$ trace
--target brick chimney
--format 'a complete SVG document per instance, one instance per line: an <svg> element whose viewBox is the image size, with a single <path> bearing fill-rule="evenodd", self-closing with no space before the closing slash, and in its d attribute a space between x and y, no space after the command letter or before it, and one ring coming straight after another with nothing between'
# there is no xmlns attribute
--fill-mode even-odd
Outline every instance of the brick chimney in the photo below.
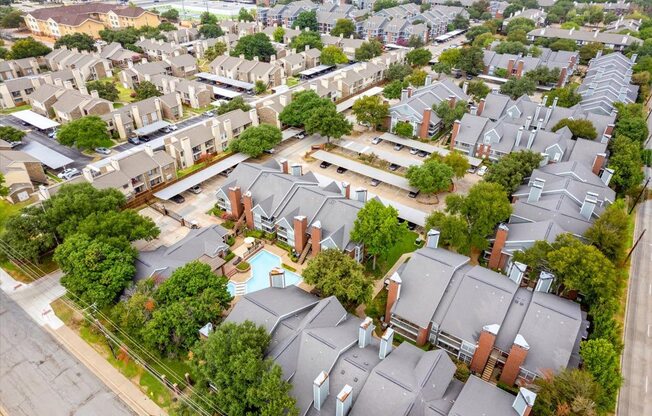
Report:
<svg viewBox="0 0 652 416"><path fill-rule="evenodd" d="M477 108L477 113L475 113L479 116L481 116L485 106L485 98L482 98Z"/></svg>
<svg viewBox="0 0 652 416"><path fill-rule="evenodd" d="M429 136L428 132L430 125L430 121L432 110L431 108L425 108L423 112L423 117L422 122L420 128L419 137L422 138L428 138Z"/></svg>
<svg viewBox="0 0 652 416"><path fill-rule="evenodd" d="M500 379L500 381L510 386L511 386L515 383L520 371L520 367L527 356L529 348L528 344L522 335L518 334L515 339L513 344L510 350L509 355L505 363Z"/></svg>
<svg viewBox="0 0 652 416"><path fill-rule="evenodd" d="M565 67L563 67L560 72L560 75L557 83L557 87L560 88L564 86L566 80L567 72L567 68Z"/></svg>
<svg viewBox="0 0 652 416"><path fill-rule="evenodd" d="M613 132L615 125L613 124L608 124L605 129L603 134L611 136L613 133Z"/></svg>
<svg viewBox="0 0 652 416"><path fill-rule="evenodd" d="M294 236L294 247L297 252L301 253L307 243L307 216L295 216L293 220Z"/></svg>
<svg viewBox="0 0 652 416"><path fill-rule="evenodd" d="M461 124L459 120L455 120L452 129L450 145L450 150L453 151L455 147L455 141L460 129L460 124ZM481 102L482 106L483 102Z"/></svg>
<svg viewBox="0 0 652 416"><path fill-rule="evenodd" d="M517 69L516 76L517 78L521 78L524 66L524 61L520 59L517 65Z"/></svg>
<svg viewBox="0 0 652 416"><path fill-rule="evenodd" d="M513 59L509 59L507 69L507 78L508 78L512 75L513 67L514 69L515 60Z"/></svg>
<svg viewBox="0 0 652 416"><path fill-rule="evenodd" d="M372 318L366 317L364 321L360 324L359 329L359 337L358 344L359 348L364 348L369 344L371 340L374 327Z"/></svg>
<svg viewBox="0 0 652 416"><path fill-rule="evenodd" d="M243 211L241 190L240 187L232 187L228 189L228 197L231 207L231 213L234 217L238 218L242 215Z"/></svg>
<svg viewBox="0 0 652 416"><path fill-rule="evenodd" d="M346 416L350 410L352 405L352 388L350 385L346 384L337 396L336 399L336 416Z"/></svg>
<svg viewBox="0 0 652 416"><path fill-rule="evenodd" d="M497 231L490 257L488 264L488 267L492 269L498 269L504 267L504 261L502 251L505 245L507 237L508 237L509 229L506 224L500 224Z"/></svg>
<svg viewBox="0 0 652 416"><path fill-rule="evenodd" d="M244 212L246 220L246 224L249 229L253 230L254 228L253 211L252 213L253 205L251 192L247 191L243 197Z"/></svg>
<svg viewBox="0 0 652 416"><path fill-rule="evenodd" d="M454 95L449 95L448 100L449 106L450 108L454 108L456 104L456 96Z"/></svg>
<svg viewBox="0 0 652 416"><path fill-rule="evenodd" d="M286 159L282 159L279 163L280 163L281 169L284 174L288 174L289 172L289 164L287 160Z"/></svg>
<svg viewBox="0 0 652 416"><path fill-rule="evenodd" d="M329 394L329 374L322 370L315 379L313 383L313 405L316 410L321 410L321 407Z"/></svg>
<svg viewBox="0 0 652 416"><path fill-rule="evenodd" d="M482 373L493 349L496 337L501 325L495 324L484 326L481 332L470 366L471 371L478 373Z"/></svg>
<svg viewBox="0 0 652 416"><path fill-rule="evenodd" d="M379 358L382 359L386 358L392 351L394 330L391 328L387 328L384 334L382 335L380 344L379 353Z"/></svg>
<svg viewBox="0 0 652 416"><path fill-rule="evenodd" d="M391 319L391 311L395 303L400 297L400 292L402 281L399 274L395 272L390 278L388 289L388 296L386 304L385 321L386 324L389 324Z"/></svg>
<svg viewBox="0 0 652 416"><path fill-rule="evenodd" d="M319 254L321 250L321 244L320 244L322 237L322 232L321 225L320 221L316 221L312 226L311 231L311 241L312 245L311 247L312 251L315 256Z"/></svg>
<svg viewBox="0 0 652 416"><path fill-rule="evenodd" d="M606 154L604 153L599 153L595 156L592 168L592 172L597 175L598 175L603 166L606 159Z"/></svg>
<svg viewBox="0 0 652 416"><path fill-rule="evenodd" d="M342 193L345 198L350 199L350 184L347 182L342 182Z"/></svg>

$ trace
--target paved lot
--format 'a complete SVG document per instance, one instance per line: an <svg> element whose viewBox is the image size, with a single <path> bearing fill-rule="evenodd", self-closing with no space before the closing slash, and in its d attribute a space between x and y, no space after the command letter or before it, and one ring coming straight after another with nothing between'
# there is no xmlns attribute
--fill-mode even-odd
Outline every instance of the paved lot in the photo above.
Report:
<svg viewBox="0 0 652 416"><path fill-rule="evenodd" d="M130 415L134 414L112 392L83 365L58 344L50 334L36 324L16 303L0 292L0 371L0 404L12 416L23 415L27 416L42 415L56 416L77 415Z"/></svg>

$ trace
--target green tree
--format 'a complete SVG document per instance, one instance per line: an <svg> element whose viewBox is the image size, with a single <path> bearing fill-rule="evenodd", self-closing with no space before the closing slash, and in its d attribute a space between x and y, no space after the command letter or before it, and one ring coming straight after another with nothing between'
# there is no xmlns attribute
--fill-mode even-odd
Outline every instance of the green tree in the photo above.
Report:
<svg viewBox="0 0 652 416"><path fill-rule="evenodd" d="M494 41L495 40L494 35L490 32L486 32L476 36L471 45L477 47L484 49L488 48Z"/></svg>
<svg viewBox="0 0 652 416"><path fill-rule="evenodd" d="M161 96L162 94L157 88L154 84L149 81L141 81L135 88L136 98L135 96L136 101L140 101L144 100L148 98Z"/></svg>
<svg viewBox="0 0 652 416"><path fill-rule="evenodd" d="M412 138L414 135L414 130L412 124L408 122L402 121L398 121L395 126L394 129L394 133L402 137L407 138Z"/></svg>
<svg viewBox="0 0 652 416"><path fill-rule="evenodd" d="M366 123L375 129L389 116L389 103L384 103L380 96L366 96L356 100L351 108L359 123Z"/></svg>
<svg viewBox="0 0 652 416"><path fill-rule="evenodd" d="M566 118L559 121L552 129L553 133L565 127L568 127L572 133L574 138L578 138L579 137L588 139L593 140L597 138L597 132L591 121L583 119L576 120Z"/></svg>
<svg viewBox="0 0 652 416"><path fill-rule="evenodd" d="M398 211L393 207L389 205L385 206L379 200L374 198L368 201L358 213L354 226L350 236L351 240L360 242L364 245L366 252L373 256L373 269L375 270L377 256L385 254L396 242L400 240L406 229L404 224L399 223L398 218Z"/></svg>
<svg viewBox="0 0 652 416"><path fill-rule="evenodd" d="M417 48L419 49L414 49L406 54L406 61L414 67L419 67L427 65L432 58L432 54L428 49Z"/></svg>
<svg viewBox="0 0 652 416"><path fill-rule="evenodd" d="M27 134L23 131L15 128L11 126L0 126L0 139L9 142L18 142Z"/></svg>
<svg viewBox="0 0 652 416"><path fill-rule="evenodd" d="M508 35L507 38L508 41L515 42L526 43L527 41L527 33L525 30L521 29L511 31Z"/></svg>
<svg viewBox="0 0 652 416"><path fill-rule="evenodd" d="M263 358L270 342L270 337L264 327L256 325L248 320L241 324L228 322L221 325L203 342L198 344L194 351L192 363L196 379L195 394L200 395L216 408L228 415L239 416L258 414L266 416L280 415L297 416L298 412L295 406L295 401L289 394L292 386L284 380L279 366Z"/></svg>
<svg viewBox="0 0 652 416"><path fill-rule="evenodd" d="M161 13L161 17L165 19L173 21L177 21L179 17L179 12L176 8L172 8L168 10Z"/></svg>
<svg viewBox="0 0 652 416"><path fill-rule="evenodd" d="M317 21L316 13L315 9L311 11L304 11L300 13L292 24L292 28L295 29L305 30L306 27L313 32L319 32L319 25Z"/></svg>
<svg viewBox="0 0 652 416"><path fill-rule="evenodd" d="M165 21L167 22L162 22L157 28L162 32L168 32L177 30L177 28L173 23L169 22Z"/></svg>
<svg viewBox="0 0 652 416"><path fill-rule="evenodd" d="M504 156L496 163L492 164L489 168L485 177L485 181L498 184L510 195L520 186L524 179L530 176L533 170L537 168L542 160L542 156L538 153L527 150L520 151L511 153Z"/></svg>
<svg viewBox="0 0 652 416"><path fill-rule="evenodd" d="M462 253L470 254L477 259L478 255L489 246L488 237L493 234L497 225L508 219L513 211L504 189L498 184L486 182L479 182L470 189L469 193L465 196L453 194L446 197L446 213L435 211L426 218L426 229L434 228L440 230L443 243Z"/></svg>
<svg viewBox="0 0 652 416"><path fill-rule="evenodd" d="M549 107L553 105L555 97L558 99L557 106L569 108L579 103L582 99L581 95L576 92L578 84L570 84L564 87L553 89L546 94L548 98L546 104Z"/></svg>
<svg viewBox="0 0 652 416"><path fill-rule="evenodd" d="M412 85L416 87L419 87L425 85L425 81L427 76L427 73L423 70L419 69L415 69L410 76L406 77L406 81L407 81Z"/></svg>
<svg viewBox="0 0 652 416"><path fill-rule="evenodd" d="M512 77L507 80L507 82L501 85L500 92L504 94L509 95L512 99L516 99L523 95L530 95L534 93L536 89L536 83L531 79L527 77L518 78Z"/></svg>
<svg viewBox="0 0 652 416"><path fill-rule="evenodd" d="M215 24L203 24L199 29L199 33L204 39L208 39L217 38L224 35L224 33L222 29L219 25Z"/></svg>
<svg viewBox="0 0 652 416"><path fill-rule="evenodd" d="M2 13L0 13L0 27L5 28L19 28L24 23L24 19L20 10L14 9L10 7L2 7Z"/></svg>
<svg viewBox="0 0 652 416"><path fill-rule="evenodd" d="M138 282L131 294L126 300L118 302L111 310L110 314L111 320L118 327L138 340L141 340L141 332L146 323L152 318L152 313L156 306L156 304L153 298L156 286L154 279L149 278Z"/></svg>
<svg viewBox="0 0 652 416"><path fill-rule="evenodd" d="M615 263L619 261L623 258L628 241L628 234L629 218L626 214L624 200L619 200L607 207L595 222L591 226L584 235L587 241L596 247L608 258Z"/></svg>
<svg viewBox="0 0 652 416"><path fill-rule="evenodd" d="M114 83L109 81L89 81L86 85L88 91L97 91L100 98L110 101L114 102L118 100L119 96L119 92Z"/></svg>
<svg viewBox="0 0 652 416"><path fill-rule="evenodd" d="M224 42L218 41L214 45L207 48L204 52L204 57L208 62L212 61L218 57L224 55L227 50L227 46Z"/></svg>
<svg viewBox="0 0 652 416"><path fill-rule="evenodd" d="M465 18L462 14L457 14L454 18L452 22L453 27L456 29L460 29L465 30L469 28L470 24L469 20Z"/></svg>
<svg viewBox="0 0 652 416"><path fill-rule="evenodd" d="M373 287L373 280L365 275L363 266L345 253L338 249L329 249L320 252L317 256L310 260L302 273L304 279L309 285L314 285L323 297L334 296L345 305L353 307L368 302L371 298Z"/></svg>
<svg viewBox="0 0 652 416"><path fill-rule="evenodd" d="M220 105L216 110L217 114L220 115L233 111L237 109L240 109L245 112L251 110L251 108L244 100L241 96L240 96Z"/></svg>
<svg viewBox="0 0 652 416"><path fill-rule="evenodd" d="M586 371L575 369L565 369L555 375L550 374L545 377L537 378L534 383L537 387L537 398L533 407L533 414L544 416L558 416L560 408L566 414L576 416L596 416L596 401L603 393L601 386L593 380L593 376Z"/></svg>
<svg viewBox="0 0 652 416"><path fill-rule="evenodd" d="M441 128L446 131L452 128L452 126L455 120L461 120L464 114L468 112L467 107L467 102L462 100L457 100L454 107L451 108L449 101L441 101L441 102L435 106L433 106L433 109L437 115L441 120Z"/></svg>
<svg viewBox="0 0 652 416"><path fill-rule="evenodd" d="M603 51L603 45L600 43L595 42L591 43L588 43L579 48L580 64L584 65L588 65L589 61L597 56L598 51Z"/></svg>
<svg viewBox="0 0 652 416"><path fill-rule="evenodd" d="M516 30L522 30L527 33L535 28L535 22L530 19L522 17L516 17L511 19L507 25L505 29L505 34L509 34Z"/></svg>
<svg viewBox="0 0 652 416"><path fill-rule="evenodd" d="M343 136L352 133L352 124L346 119L342 113L338 113L333 105L323 108L323 111L317 111L313 110L305 121L304 126L307 133L312 134L317 133L322 136L327 138L327 143L329 143L331 138L338 140Z"/></svg>
<svg viewBox="0 0 652 416"><path fill-rule="evenodd" d="M355 34L355 26L353 21L349 19L343 18L337 20L330 34L333 36L341 36L345 38L349 38L350 36Z"/></svg>
<svg viewBox="0 0 652 416"><path fill-rule="evenodd" d="M464 177L468 170L470 165L469 164L467 157L457 152L452 152L448 153L445 157L441 158L441 161L452 169L454 177L458 179Z"/></svg>
<svg viewBox="0 0 652 416"><path fill-rule="evenodd" d="M616 123L615 131L615 135L620 135L625 136L642 144L648 137L648 129L646 121L641 117L619 117Z"/></svg>
<svg viewBox="0 0 652 416"><path fill-rule="evenodd" d="M479 19L486 20L485 12L489 9L489 2L486 0L478 0L471 4L471 6L468 10L469 14L472 19Z"/></svg>
<svg viewBox="0 0 652 416"><path fill-rule="evenodd" d="M205 24L217 24L218 20L217 16L207 11L200 14L200 24L204 25Z"/></svg>
<svg viewBox="0 0 652 416"><path fill-rule="evenodd" d="M474 81L470 81L468 85L467 94L474 97L478 101L487 96L491 91L490 87L485 84L482 80L476 80Z"/></svg>
<svg viewBox="0 0 652 416"><path fill-rule="evenodd" d="M525 76L535 81L539 85L552 85L556 84L559 80L560 76L560 72L559 68L555 68L551 69L545 66L541 66L526 73Z"/></svg>
<svg viewBox="0 0 652 416"><path fill-rule="evenodd" d="M254 92L256 94L262 94L266 92L268 88L267 84L264 81L260 80L255 81Z"/></svg>
<svg viewBox="0 0 652 416"><path fill-rule="evenodd" d="M480 26L476 26L472 27L467 31L465 35L469 42L473 43L476 38L480 35L486 33L491 33L492 31L488 27L483 25L478 25Z"/></svg>
<svg viewBox="0 0 652 416"><path fill-rule="evenodd" d="M373 39L362 43L360 47L355 50L355 59L359 61L367 61L373 58L381 55L383 50L383 45L377 40Z"/></svg>
<svg viewBox="0 0 652 416"><path fill-rule="evenodd" d="M107 242L93 239L83 234L76 234L66 239L55 251L54 258L64 273L61 283L67 290L80 298L89 305L94 303L99 309L114 302L119 295L128 285L135 273L134 261L137 255L136 250L127 245L121 244L117 245Z"/></svg>
<svg viewBox="0 0 652 416"><path fill-rule="evenodd" d="M483 72L484 68L484 51L478 47L472 46L472 47L464 49L460 56L458 63L458 68L467 73L473 75L477 75Z"/></svg>
<svg viewBox="0 0 652 416"><path fill-rule="evenodd" d="M527 54L528 48L523 42L517 41L508 41L510 40L501 42L492 49L497 53L504 54Z"/></svg>
<svg viewBox="0 0 652 416"><path fill-rule="evenodd" d="M329 65L334 65L348 63L349 60L342 50L342 49L335 45L331 45L323 48L320 59L322 64Z"/></svg>
<svg viewBox="0 0 652 416"><path fill-rule="evenodd" d="M278 43L283 43L286 31L283 27L279 26L273 32L273 40Z"/></svg>
<svg viewBox="0 0 652 416"><path fill-rule="evenodd" d="M84 234L93 239L118 239L123 238L130 242L143 239L149 241L159 236L160 231L156 225L150 218L139 215L136 211L128 210L120 211L102 211L89 213L85 218L80 220L75 230L70 232L80 233Z"/></svg>
<svg viewBox="0 0 652 416"><path fill-rule="evenodd" d="M106 123L99 116L87 116L74 120L60 127L57 133L56 139L62 144L69 146L74 146L80 149L93 149L97 147L110 147L112 143L108 132Z"/></svg>
<svg viewBox="0 0 652 416"><path fill-rule="evenodd" d="M393 81L397 80L402 81L408 76L412 73L412 69L409 65L403 64L397 62L390 65L385 73L385 78L389 81Z"/></svg>
<svg viewBox="0 0 652 416"><path fill-rule="evenodd" d="M549 48L553 50L554 51L558 51L562 50L567 51L573 51L577 50L577 46L574 40L570 39L558 39L551 43L550 42Z"/></svg>
<svg viewBox="0 0 652 416"><path fill-rule="evenodd" d="M401 95L402 90L408 86L408 82L397 80L395 80L386 85L383 90L383 97L390 99L399 99Z"/></svg>
<svg viewBox="0 0 652 416"><path fill-rule="evenodd" d="M51 49L42 43L36 40L31 37L27 37L22 39L16 40L11 48L10 55L11 59L19 59L31 57L37 57L46 55L51 52Z"/></svg>
<svg viewBox="0 0 652 416"><path fill-rule="evenodd" d="M276 54L276 52L270 41L269 37L265 34L263 32L241 37L235 47L231 51L231 56L237 56L244 55L245 58L251 60L255 57L257 57L262 61L269 62L271 56Z"/></svg>
<svg viewBox="0 0 652 416"><path fill-rule="evenodd" d="M281 142L282 138L281 132L277 127L266 124L261 124L261 125L248 128L237 138L232 141L229 146L232 151L244 153L252 157L258 157L265 151L271 149L276 145Z"/></svg>
<svg viewBox="0 0 652 416"><path fill-rule="evenodd" d="M238 17L238 21L248 22L252 22L256 20L252 13L250 13L246 8L242 8L239 10Z"/></svg>
<svg viewBox="0 0 652 416"><path fill-rule="evenodd" d="M599 408L609 411L613 410L615 406L617 394L622 382L619 365L620 358L619 353L610 342L604 339L592 339L587 341L582 342L580 348L580 355L583 361L584 369L590 373L597 384L601 386L605 394L599 397L597 400Z"/></svg>
<svg viewBox="0 0 652 416"><path fill-rule="evenodd" d="M56 49L65 46L69 49L76 48L81 51L96 51L95 40L90 36L84 33L75 33L73 34L68 34L58 38L55 43L54 48Z"/></svg>
<svg viewBox="0 0 652 416"><path fill-rule="evenodd" d="M321 38L318 32L308 31L303 31L298 35L294 37L290 43L290 47L299 51L305 50L306 45L310 48L323 49L323 44Z"/></svg>
<svg viewBox="0 0 652 416"><path fill-rule="evenodd" d="M313 111L323 112L329 109L335 109L335 105L329 99L321 98L313 90L306 90L293 94L292 100L283 110L279 116L280 121L285 125L297 127L305 124L307 119L309 118Z"/></svg>
<svg viewBox="0 0 652 416"><path fill-rule="evenodd" d="M375 12L379 12L381 10L398 6L398 4L399 4L397 0L379 0L374 3L373 11Z"/></svg>
<svg viewBox="0 0 652 416"><path fill-rule="evenodd" d="M634 141L623 135L619 135L610 141L609 147L611 152L608 164L608 167L614 170L614 173L611 182L619 193L623 193L630 190L635 189L640 186L644 176L642 171L641 144Z"/></svg>
<svg viewBox="0 0 652 416"><path fill-rule="evenodd" d="M462 50L458 48L453 49L448 49L442 52L438 58L438 62L445 64L451 68L457 67L458 63L459 63L462 52Z"/></svg>
<svg viewBox="0 0 652 416"><path fill-rule="evenodd" d="M448 165L436 160L431 159L420 165L413 165L408 168L406 176L408 178L410 186L417 188L421 192L427 194L435 194L450 189L452 182L452 178L454 174L453 169Z"/></svg>
<svg viewBox="0 0 652 416"><path fill-rule="evenodd" d="M413 48L421 48L426 45L425 44L422 38L416 35L411 35L409 39L408 40L407 46Z"/></svg>
<svg viewBox="0 0 652 416"><path fill-rule="evenodd" d="M0 175L0 197L4 197L10 194L10 190L8 187L4 186L5 180L4 176L1 172Z"/></svg>

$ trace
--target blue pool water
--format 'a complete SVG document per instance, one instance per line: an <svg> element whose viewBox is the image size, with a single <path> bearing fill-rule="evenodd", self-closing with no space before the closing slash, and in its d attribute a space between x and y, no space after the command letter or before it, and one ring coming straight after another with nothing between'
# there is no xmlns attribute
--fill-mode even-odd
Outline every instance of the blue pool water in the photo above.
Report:
<svg viewBox="0 0 652 416"><path fill-rule="evenodd" d="M269 271L276 267L281 267L281 258L274 254L265 250L261 251L247 261L251 266L251 277L246 283L246 293L251 293L269 287ZM286 285L296 285L302 281L301 276L288 270L285 270ZM229 291L233 296L235 292L235 284L229 281L228 286Z"/></svg>

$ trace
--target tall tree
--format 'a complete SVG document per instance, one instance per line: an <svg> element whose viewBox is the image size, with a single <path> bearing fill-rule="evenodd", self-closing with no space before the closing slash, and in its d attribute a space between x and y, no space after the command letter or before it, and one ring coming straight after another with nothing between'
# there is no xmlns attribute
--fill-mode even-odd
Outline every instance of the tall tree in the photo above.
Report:
<svg viewBox="0 0 652 416"><path fill-rule="evenodd" d="M365 96L355 101L352 107L352 111L359 123L366 123L375 129L389 116L389 103L384 103L380 96Z"/></svg>
<svg viewBox="0 0 652 416"><path fill-rule="evenodd" d="M543 157L538 153L527 150L520 151L511 153L503 157L496 163L492 164L489 168L485 177L485 181L501 185L510 196L522 183L524 179L529 177L534 169L539 167Z"/></svg>
<svg viewBox="0 0 652 416"><path fill-rule="evenodd" d="M406 176L410 185L416 188L421 192L427 194L434 194L449 189L452 183L453 169L449 166L436 160L431 159L420 165L413 165L408 168Z"/></svg>
<svg viewBox="0 0 652 416"><path fill-rule="evenodd" d="M437 115L441 120L441 124L442 130L446 131L452 128L454 121L462 119L463 115L468 112L467 105L467 101L458 100L453 108L450 107L449 101L441 101L438 105L433 105L433 109Z"/></svg>
<svg viewBox="0 0 652 416"><path fill-rule="evenodd" d="M247 10L247 9L243 7L239 10L238 17L238 21L247 22L253 22L255 19L254 15Z"/></svg>
<svg viewBox="0 0 652 416"><path fill-rule="evenodd" d="M143 239L149 241L159 236L160 231L156 225L150 218L139 215L136 211L130 210L124 210L120 211L102 211L89 213L84 219L80 220L74 232L86 234L88 237L100 239L124 238L131 242Z"/></svg>
<svg viewBox="0 0 652 416"><path fill-rule="evenodd" d="M620 374L620 354L609 341L599 338L581 342L580 355L582 357L584 369L592 375L595 382L601 386L605 394L601 395L597 400L598 408L611 412L615 408L617 394L622 382L622 378Z"/></svg>
<svg viewBox="0 0 652 416"><path fill-rule="evenodd" d="M418 49L414 49L406 54L406 61L411 65L415 67L419 67L427 65L432 58L432 54L429 50L421 48L416 48Z"/></svg>
<svg viewBox="0 0 652 416"><path fill-rule="evenodd" d="M217 24L218 20L217 16L207 11L200 14L200 24L204 25L205 24Z"/></svg>
<svg viewBox="0 0 652 416"><path fill-rule="evenodd" d="M54 46L55 49L65 46L69 49L76 48L81 51L96 51L95 41L92 37L87 34L83 33L75 33L62 36L57 39Z"/></svg>
<svg viewBox="0 0 652 416"><path fill-rule="evenodd" d="M548 100L547 98L546 106L551 107L553 104L556 97L557 99L557 106L569 108L579 103L582 99L581 95L576 92L578 84L570 84L564 87L553 89L547 93Z"/></svg>
<svg viewBox="0 0 652 416"><path fill-rule="evenodd" d="M472 47L464 49L461 54L458 61L458 67L465 72L472 75L477 75L483 72L484 68L484 51L478 47L472 46Z"/></svg>
<svg viewBox="0 0 652 416"><path fill-rule="evenodd" d="M448 153L445 157L441 158L441 161L452 169L454 177L459 179L464 177L468 170L470 165L469 164L467 157L458 152L452 152Z"/></svg>
<svg viewBox="0 0 652 416"><path fill-rule="evenodd" d="M272 36L274 41L278 43L283 43L286 31L283 27L279 26L274 31Z"/></svg>
<svg viewBox="0 0 652 416"><path fill-rule="evenodd" d="M172 21L177 21L179 17L179 12L176 8L172 8L168 10L161 13L161 17Z"/></svg>
<svg viewBox="0 0 652 416"><path fill-rule="evenodd" d="M330 108L335 109L333 102L327 99L320 97L311 89L299 92L293 94L292 100L283 110L279 116L280 121L285 125L297 127L299 126L303 126L314 110L315 111L323 112Z"/></svg>
<svg viewBox="0 0 652 416"><path fill-rule="evenodd" d="M136 98L135 96L136 101L140 101L144 100L148 98L161 96L162 94L152 82L148 81L141 81L135 88Z"/></svg>
<svg viewBox="0 0 652 416"><path fill-rule="evenodd" d="M292 24L292 28L297 29L304 30L307 28L313 32L319 32L319 25L317 21L316 13L315 9L311 11L304 11L300 13Z"/></svg>
<svg viewBox="0 0 652 416"><path fill-rule="evenodd" d="M267 124L262 124L258 126L248 128L237 138L232 141L229 146L232 151L244 153L252 157L259 157L264 151L272 149L276 145L281 142L282 138L281 131L275 126Z"/></svg>
<svg viewBox="0 0 652 416"><path fill-rule="evenodd" d="M321 54L320 59L322 64L329 65L334 65L348 63L349 61L348 57L344 53L341 48L335 45L330 45L323 48Z"/></svg>
<svg viewBox="0 0 652 416"><path fill-rule="evenodd" d="M225 54L227 50L227 46L224 42L218 41L213 45L207 48L204 52L204 59L210 62L217 58L217 57Z"/></svg>
<svg viewBox="0 0 652 416"><path fill-rule="evenodd" d="M225 103L223 103L217 107L216 111L218 115L222 115L235 110L240 109L245 112L251 110L251 106L248 105L241 96L239 96Z"/></svg>
<svg viewBox="0 0 652 416"><path fill-rule="evenodd" d="M275 55L276 51L270 41L269 37L265 34L263 32L241 37L235 47L231 51L231 56L237 56L244 55L245 58L251 60L255 57L257 57L262 61L269 62L271 56Z"/></svg>
<svg viewBox="0 0 652 416"><path fill-rule="evenodd" d="M614 172L611 182L615 187L618 192L623 193L635 189L641 185L644 177L642 170L641 147L640 143L634 141L623 135L619 135L610 141L609 148L611 152L608 165Z"/></svg>
<svg viewBox="0 0 652 416"><path fill-rule="evenodd" d="M294 37L290 43L290 47L299 51L304 51L307 45L310 48L323 49L323 44L321 38L318 32L312 31L303 31L298 35Z"/></svg>
<svg viewBox="0 0 652 416"><path fill-rule="evenodd" d="M20 39L15 41L11 49L10 55L11 59L19 59L31 57L37 57L46 55L51 52L51 49L42 43L38 41L31 37Z"/></svg>
<svg viewBox="0 0 652 416"><path fill-rule="evenodd" d="M396 81L394 80L402 81L413 72L412 68L408 65L396 62L390 65L385 73L385 78L389 81Z"/></svg>
<svg viewBox="0 0 652 416"><path fill-rule="evenodd" d="M323 111L312 111L309 116L305 121L304 125L306 132L310 134L317 133L327 138L327 144L331 138L338 140L343 136L351 133L352 129L352 124L346 119L342 113L338 113L334 107L325 107Z"/></svg>
<svg viewBox="0 0 652 416"><path fill-rule="evenodd" d="M404 138L413 138L414 134L414 129L411 123L410 123L406 121L398 121L394 127L394 132L395 134Z"/></svg>
<svg viewBox="0 0 652 416"><path fill-rule="evenodd" d="M210 39L217 38L224 35L224 32L220 26L216 24L203 24L199 29L199 34L205 39Z"/></svg>
<svg viewBox="0 0 652 416"><path fill-rule="evenodd" d="M398 218L398 211L393 207L389 205L385 206L379 200L374 198L368 201L358 213L350 238L354 241L363 243L366 251L373 256L373 269L375 270L377 257L385 253L399 240L406 229L404 224L399 223Z"/></svg>
<svg viewBox="0 0 652 416"><path fill-rule="evenodd" d="M596 416L596 401L603 393L601 386L593 380L592 376L588 372L577 369L565 369L555 375L549 373L544 377L536 379L534 384L538 387L537 396L533 409L534 414L542 416L558 416L562 414L577 416Z"/></svg>
<svg viewBox="0 0 652 416"><path fill-rule="evenodd" d="M591 140L597 139L597 132L593 124L590 120L580 119L575 120L573 119L566 118L559 121L552 129L552 131L556 132L564 127L568 127L572 133L574 138L585 138Z"/></svg>
<svg viewBox="0 0 652 416"><path fill-rule="evenodd" d="M88 91L97 91L100 98L110 101L114 102L118 100L119 96L119 92L114 82L106 81L98 81L91 81L87 82L86 86Z"/></svg>
<svg viewBox="0 0 652 416"><path fill-rule="evenodd" d="M360 47L355 50L355 59L359 61L367 61L373 58L381 55L383 50L383 45L377 40L373 39L362 43Z"/></svg>
<svg viewBox="0 0 652 416"><path fill-rule="evenodd" d="M330 34L333 36L341 36L345 38L349 38L350 36L355 34L355 26L353 20L343 18L337 20Z"/></svg>
<svg viewBox="0 0 652 416"><path fill-rule="evenodd" d="M514 77L510 77L500 88L500 92L504 94L509 95L512 99L516 99L523 95L529 95L533 94L536 89L536 83L531 79L527 77L518 78Z"/></svg>
<svg viewBox="0 0 652 416"><path fill-rule="evenodd" d="M608 258L615 263L619 261L623 258L628 242L628 236L629 218L625 210L625 205L623 200L619 200L608 206L586 232L584 236L590 243L596 247Z"/></svg>
<svg viewBox="0 0 652 416"><path fill-rule="evenodd" d="M0 139L9 142L18 142L27 134L23 131L15 128L11 126L0 126Z"/></svg>
<svg viewBox="0 0 652 416"><path fill-rule="evenodd" d="M303 278L307 283L315 286L322 296L336 296L340 302L348 306L357 306L370 300L372 295L373 283L372 279L365 275L363 267L347 254L337 249L329 249L320 252L317 256L310 260L302 273Z"/></svg>
<svg viewBox="0 0 652 416"><path fill-rule="evenodd" d="M75 120L74 120L60 127L56 137L60 143L69 146L75 146L80 149L92 149L98 147L111 147L111 142L106 123L99 116L86 116Z"/></svg>

